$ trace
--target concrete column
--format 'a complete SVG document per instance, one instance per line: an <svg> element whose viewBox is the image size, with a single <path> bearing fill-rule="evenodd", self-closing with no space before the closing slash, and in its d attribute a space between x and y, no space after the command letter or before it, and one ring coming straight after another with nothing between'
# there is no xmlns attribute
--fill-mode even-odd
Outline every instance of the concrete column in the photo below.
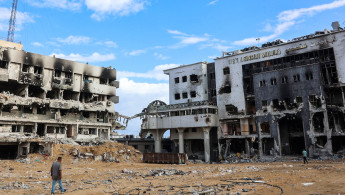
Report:
<svg viewBox="0 0 345 195"><path fill-rule="evenodd" d="M155 153L162 153L162 144L161 144L163 133L164 135L164 131L163 130L155 129L157 130L153 130L149 132L153 135L154 139L155 149Z"/></svg>
<svg viewBox="0 0 345 195"><path fill-rule="evenodd" d="M205 157L205 161L206 163L210 163L210 129L212 128L208 127L205 127L207 128L203 128L204 136L204 145Z"/></svg>
<svg viewBox="0 0 345 195"><path fill-rule="evenodd" d="M250 156L250 148L249 139L245 139L245 151L248 156Z"/></svg>
<svg viewBox="0 0 345 195"><path fill-rule="evenodd" d="M263 151L262 142L261 131L262 131L261 127L261 123L257 123L257 128L258 140L258 144L259 154L260 160L263 156Z"/></svg>
<svg viewBox="0 0 345 195"><path fill-rule="evenodd" d="M36 135L37 135L37 130L38 126L37 123L34 123L33 134Z"/></svg>
<svg viewBox="0 0 345 195"><path fill-rule="evenodd" d="M179 153L184 153L184 129L177 129L178 133L179 141Z"/></svg>
<svg viewBox="0 0 345 195"><path fill-rule="evenodd" d="M333 153L332 142L332 129L329 128L329 124L328 115L327 111L324 111L323 114L324 114L324 118L323 122L325 131L326 131L327 141L325 145L325 148L330 155L334 154Z"/></svg>

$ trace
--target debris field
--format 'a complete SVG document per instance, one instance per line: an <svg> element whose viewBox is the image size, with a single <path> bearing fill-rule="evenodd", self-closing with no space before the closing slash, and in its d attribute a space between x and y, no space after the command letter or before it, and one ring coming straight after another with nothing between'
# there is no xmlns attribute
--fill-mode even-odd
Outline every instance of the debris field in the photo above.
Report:
<svg viewBox="0 0 345 195"><path fill-rule="evenodd" d="M54 154L50 157L38 154L30 154L26 159L10 160L0 160L0 194L50 194L51 185L50 170L51 164L55 161L57 156L63 156L63 185L69 190L64 194L184 194L285 194L336 194L345 192L345 163L344 159L332 160L311 160L308 164L304 165L301 159L279 162L210 164L190 163L183 165L151 164L141 163L142 155L132 147L113 142L97 146L81 146L62 144L54 146ZM60 194L58 185L56 194Z"/></svg>

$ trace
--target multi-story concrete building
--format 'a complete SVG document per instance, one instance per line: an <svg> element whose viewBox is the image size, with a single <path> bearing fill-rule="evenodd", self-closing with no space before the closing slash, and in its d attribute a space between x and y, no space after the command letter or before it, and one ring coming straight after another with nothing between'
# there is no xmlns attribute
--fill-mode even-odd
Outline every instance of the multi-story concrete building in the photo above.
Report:
<svg viewBox="0 0 345 195"><path fill-rule="evenodd" d="M186 140L193 133L178 133L180 128L196 127L205 127L197 122L200 121L188 119L196 117L196 113L189 115L179 115L178 121L172 121L174 112L188 104L189 95L190 91L198 91L198 101L204 100L209 102L216 103L217 107L211 107L217 111L211 116L219 121L207 126L218 129L219 154L226 156L230 153L244 152L250 154L283 156L281 155L299 155L305 147L311 155L331 154L345 148L344 92L345 80L345 32L340 26L338 22L333 22L331 30L318 31L312 34L296 38L285 42L278 40L263 44L261 48L255 46L231 52L224 52L222 57L216 58L212 68L206 68L207 63L202 64L205 68L192 68L197 65L182 66L164 72L170 75L170 106L157 106L157 113L165 107L174 107L162 117L156 117L155 122L165 129L178 129L171 131L171 139L175 139L179 136L179 145L184 144L182 140ZM203 81L198 85L186 82L189 74ZM192 143L189 149L198 148L198 144ZM152 120L145 118L143 125ZM203 80L200 75L208 78ZM146 130L152 127L146 126Z"/></svg>
<svg viewBox="0 0 345 195"><path fill-rule="evenodd" d="M9 158L27 154L46 142L50 138L54 139L59 138L71 138L78 142L87 142L91 139L99 138L106 139L110 138L110 132L118 126L116 120L118 116L114 109L114 104L118 103L119 99L116 95L116 88L120 87L116 78L116 70L111 68L104 68L48 56L31 53L21 50L22 45L8 42L0 42L0 65L0 147L1 151L8 151L9 155L1 152L1 158Z"/></svg>
<svg viewBox="0 0 345 195"><path fill-rule="evenodd" d="M196 156L208 162L217 157L218 151L213 152L213 149L217 150L217 133L218 121L217 108L212 101L216 97L208 93L215 90L214 73L212 78L207 74L208 70L214 70L214 63L199 62L194 64L182 66L163 71L169 75L169 89L170 105L166 105L163 101L153 101L143 112L143 121L141 135L143 136L150 132L153 136L155 141L155 152L161 153L161 140L164 133L170 129L170 139L179 144L179 153L186 153L190 156Z"/></svg>

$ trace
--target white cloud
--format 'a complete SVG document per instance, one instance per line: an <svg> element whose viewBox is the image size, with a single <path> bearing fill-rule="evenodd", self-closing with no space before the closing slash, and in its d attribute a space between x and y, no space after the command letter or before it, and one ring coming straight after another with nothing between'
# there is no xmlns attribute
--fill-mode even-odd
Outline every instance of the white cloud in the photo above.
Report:
<svg viewBox="0 0 345 195"><path fill-rule="evenodd" d="M280 13L277 17L277 24L276 26L272 28L273 32L271 35L264 36L260 37L260 42L266 42L268 41L276 38L293 26L297 23L300 18L304 16L311 16L318 12L323 12L321 11L329 10L345 6L345 0L339 0L326 4L318 5L307 8L303 8L291 10L284 11ZM234 42L235 45L253 45L257 43L257 38L259 37L251 37L253 38L248 38Z"/></svg>
<svg viewBox="0 0 345 195"><path fill-rule="evenodd" d="M92 10L94 12L91 17L96 20L101 20L107 15L116 15L123 16L138 12L144 9L145 7L148 3L146 0L85 0L85 3L88 9Z"/></svg>
<svg viewBox="0 0 345 195"><path fill-rule="evenodd" d="M208 5L214 5L220 0L214 0L210 2L209 1Z"/></svg>
<svg viewBox="0 0 345 195"><path fill-rule="evenodd" d="M71 10L75 11L80 9L82 6L83 1L81 0L25 0L31 5L37 7L44 7L55 8Z"/></svg>
<svg viewBox="0 0 345 195"><path fill-rule="evenodd" d="M149 71L145 73L141 73L125 71L117 71L117 74L119 78L143 78L154 79L160 81L165 80L163 81L168 81L169 79L168 75L166 75L163 73L163 69L164 70L177 67L178 66L180 65L176 64L165 64L163 65L159 65L154 67L154 69Z"/></svg>
<svg viewBox="0 0 345 195"><path fill-rule="evenodd" d="M165 60L171 58L169 56L165 56L162 54L158 53L154 53L154 56L158 58L158 59Z"/></svg>
<svg viewBox="0 0 345 195"><path fill-rule="evenodd" d="M55 56L56 58L60 58L69 60L83 62L83 63L90 62L103 62L113 60L116 58L114 54L110 53L111 54L100 54L96 52L88 56L84 56L80 54L76 54L72 53L68 55L67 55L60 53L55 53L51 54L51 56Z"/></svg>
<svg viewBox="0 0 345 195"><path fill-rule="evenodd" d="M130 56L135 56L146 53L146 50L140 49L142 50L134 50L128 53Z"/></svg>
<svg viewBox="0 0 345 195"><path fill-rule="evenodd" d="M90 39L90 37L82 36L75 36L71 35L66 38L57 38L57 41L64 44L70 45L85 44L89 43Z"/></svg>
<svg viewBox="0 0 345 195"><path fill-rule="evenodd" d="M38 47L44 47L43 44L42 44L38 42L33 42L32 45Z"/></svg>
<svg viewBox="0 0 345 195"><path fill-rule="evenodd" d="M170 29L166 30L169 32L167 33L178 35L188 35L177 30L168 30Z"/></svg>
<svg viewBox="0 0 345 195"><path fill-rule="evenodd" d="M24 24L34 22L33 16L26 12L23 12L17 11L16 20L16 31L20 31L23 27ZM1 7L0 8L0 31L7 31L8 29L8 23L11 15L11 11L9 8Z"/></svg>
<svg viewBox="0 0 345 195"><path fill-rule="evenodd" d="M116 43L112 41L107 41L103 43L105 44L105 45L110 48L118 48L118 47L117 43Z"/></svg>
<svg viewBox="0 0 345 195"><path fill-rule="evenodd" d="M74 10L79 10L82 6L82 4L83 0L26 0L30 5L38 7L44 7L55 8L71 10L76 11Z"/></svg>
<svg viewBox="0 0 345 195"><path fill-rule="evenodd" d="M183 36L185 37L180 37L181 41L180 43L184 45L196 44L197 43L203 42L208 40L208 38L206 37L199 37L193 36L187 37Z"/></svg>

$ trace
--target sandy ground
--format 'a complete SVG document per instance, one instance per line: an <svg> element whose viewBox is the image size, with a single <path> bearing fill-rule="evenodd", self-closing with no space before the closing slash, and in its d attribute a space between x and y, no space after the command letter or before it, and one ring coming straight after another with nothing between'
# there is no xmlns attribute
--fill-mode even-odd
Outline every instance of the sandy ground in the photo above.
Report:
<svg viewBox="0 0 345 195"><path fill-rule="evenodd" d="M229 164L199 164L177 165L130 163L123 162L119 163L110 163L87 160L75 160L71 158L66 158L63 162L63 186L69 190L65 194L89 195L100 194L194 194L198 193L211 194L239 194L345 194L345 160L331 161L312 161L306 166L300 161L285 162L263 163ZM45 159L41 156L32 154L30 163L28 164L22 162L7 160L0 161L0 194L50 194L51 182L49 171L52 163L56 159L52 157ZM150 170L159 170L157 169L176 170L181 170L178 175L166 175L156 176L150 175ZM56 194L60 194L58 184Z"/></svg>

